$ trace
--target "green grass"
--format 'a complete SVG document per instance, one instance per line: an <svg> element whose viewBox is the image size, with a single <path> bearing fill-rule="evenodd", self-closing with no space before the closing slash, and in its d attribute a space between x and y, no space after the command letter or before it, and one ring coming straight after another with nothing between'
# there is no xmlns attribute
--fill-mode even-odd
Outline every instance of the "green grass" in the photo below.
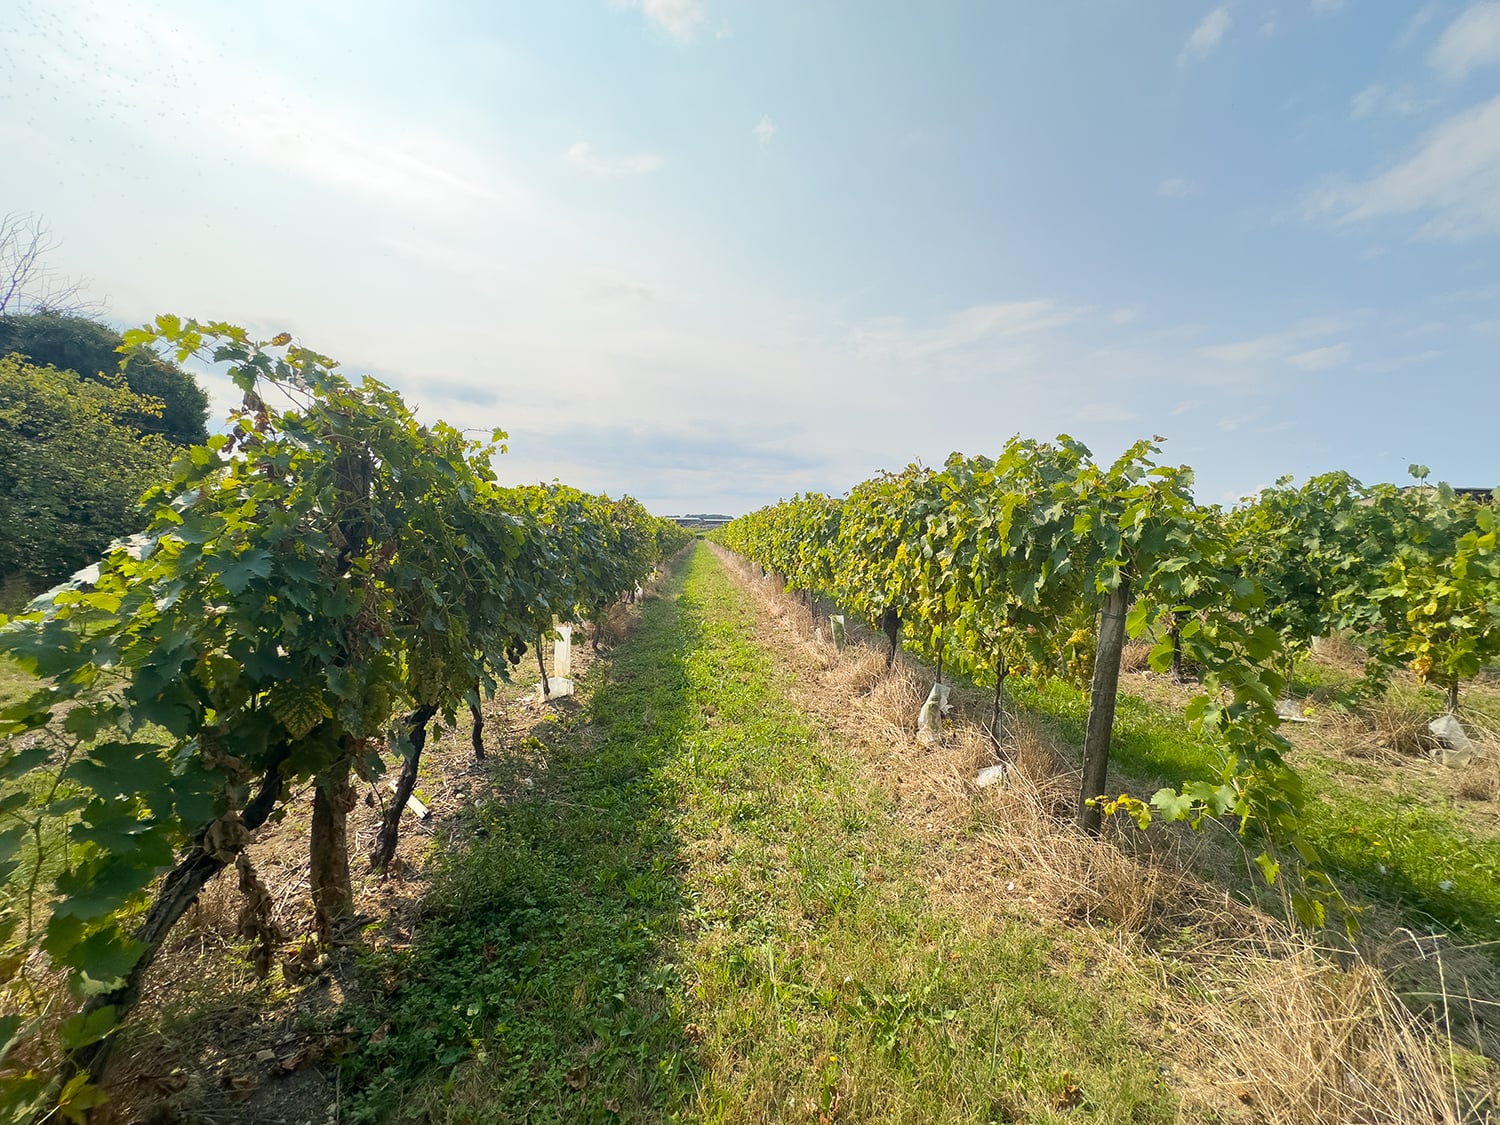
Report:
<svg viewBox="0 0 1500 1125"><path fill-rule="evenodd" d="M35 678L5 657L0 657L0 709L20 701L33 690L37 682Z"/></svg>
<svg viewBox="0 0 1500 1125"><path fill-rule="evenodd" d="M702 546L659 598L646 604L638 633L585 681L586 710L547 729L547 769L529 798L489 804L480 812L485 838L445 849L414 949L371 960L366 979L389 995L355 1018L360 1031L377 1039L347 1062L349 1121L409 1116L450 1122L737 1121L804 1120L939 1122L1133 1122L1174 1120L1175 1103L1160 1081L1160 1062L1132 1036L1126 992L1105 986L1064 931L950 914L927 893L920 844L846 758L786 699L778 666L755 641L755 611Z"/></svg>
<svg viewBox="0 0 1500 1125"><path fill-rule="evenodd" d="M1405 788L1387 789L1371 776L1355 776L1350 764L1300 750L1291 759L1305 780L1308 794L1304 831L1325 858L1327 870L1345 888L1396 910L1409 926L1424 932L1436 925L1478 942L1500 942L1500 840L1478 833L1461 814L1423 792L1417 780ZM1220 759L1215 746L1193 733L1185 722L1159 705L1123 694L1118 705L1111 763L1112 785L1139 784L1145 792L1157 784L1176 785L1189 778L1215 777ZM1057 681L1040 690L1022 681L1013 693L1020 704L1048 717L1072 746L1082 745L1087 713L1087 696ZM1321 676L1330 698L1348 689L1342 676L1322 670L1305 674L1309 683ZM1248 881L1239 888L1248 895L1256 892ZM1391 777L1390 770L1380 770L1377 777Z"/></svg>

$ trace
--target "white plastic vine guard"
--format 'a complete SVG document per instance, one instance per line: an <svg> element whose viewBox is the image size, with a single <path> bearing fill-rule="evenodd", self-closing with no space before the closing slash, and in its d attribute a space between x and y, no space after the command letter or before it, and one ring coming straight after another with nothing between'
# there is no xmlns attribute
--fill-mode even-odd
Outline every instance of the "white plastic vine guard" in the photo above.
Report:
<svg viewBox="0 0 1500 1125"><path fill-rule="evenodd" d="M571 647L572 625L564 623L556 626L556 636L554 644L553 676L558 677L571 677Z"/></svg>
<svg viewBox="0 0 1500 1125"><path fill-rule="evenodd" d="M1302 714L1298 704L1295 700L1282 698L1276 702L1276 711L1280 719L1285 722L1304 723L1311 721L1308 717Z"/></svg>
<svg viewBox="0 0 1500 1125"><path fill-rule="evenodd" d="M1447 766L1456 768L1469 765L1477 751L1457 717L1450 713L1439 716L1428 724L1429 730L1437 740L1439 745L1431 751L1430 755L1433 760Z"/></svg>
<svg viewBox="0 0 1500 1125"><path fill-rule="evenodd" d="M537 690L539 701L546 702L573 695L575 689L573 681L566 677L553 677L549 679L548 690L544 695L542 685L538 684Z"/></svg>
<svg viewBox="0 0 1500 1125"><path fill-rule="evenodd" d="M1006 777L1006 767L1002 764L996 764L985 768L979 771L974 779L974 783L977 788L982 789L1004 782Z"/></svg>
<svg viewBox="0 0 1500 1125"><path fill-rule="evenodd" d="M424 820L428 819L432 812L414 794L408 797L406 808L415 814L419 819ZM393 795L397 790L397 780L393 777L388 783Z"/></svg>
<svg viewBox="0 0 1500 1125"><path fill-rule="evenodd" d="M845 616L841 614L834 614L829 616L829 620L833 647L838 651L842 651L846 644L847 633Z"/></svg>
<svg viewBox="0 0 1500 1125"><path fill-rule="evenodd" d="M951 688L948 684L937 682L933 686L919 713L918 722L917 740L920 745L927 747L935 746L941 741L942 727L942 716L951 710L948 699Z"/></svg>

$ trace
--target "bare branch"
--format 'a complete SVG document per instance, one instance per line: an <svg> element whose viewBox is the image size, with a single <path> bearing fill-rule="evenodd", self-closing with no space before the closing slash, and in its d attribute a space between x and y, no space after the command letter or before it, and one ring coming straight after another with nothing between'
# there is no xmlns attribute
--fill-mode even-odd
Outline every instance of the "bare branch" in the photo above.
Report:
<svg viewBox="0 0 1500 1125"><path fill-rule="evenodd" d="M102 304L83 298L87 280L74 281L57 273L46 264L46 257L62 245L41 216L31 212L13 211L0 218L0 315L48 312L72 315L95 314L102 311Z"/></svg>

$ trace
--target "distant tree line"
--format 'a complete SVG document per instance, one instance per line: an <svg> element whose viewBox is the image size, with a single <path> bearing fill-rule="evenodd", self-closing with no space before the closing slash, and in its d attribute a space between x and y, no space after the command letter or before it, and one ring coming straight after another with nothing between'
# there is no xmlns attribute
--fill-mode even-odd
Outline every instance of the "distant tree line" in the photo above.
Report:
<svg viewBox="0 0 1500 1125"><path fill-rule="evenodd" d="M9 609L99 557L112 540L136 530L140 522L137 501L147 489L162 480L177 449L207 440L208 397L189 372L146 351L121 356L122 336L104 324L82 315L45 309L0 317L0 611Z"/></svg>

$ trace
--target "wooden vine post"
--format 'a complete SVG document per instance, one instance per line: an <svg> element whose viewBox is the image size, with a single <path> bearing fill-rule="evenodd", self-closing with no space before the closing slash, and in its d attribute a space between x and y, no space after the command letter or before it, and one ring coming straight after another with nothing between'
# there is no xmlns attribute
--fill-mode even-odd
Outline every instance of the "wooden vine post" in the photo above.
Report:
<svg viewBox="0 0 1500 1125"><path fill-rule="evenodd" d="M1130 581L1122 576L1117 586L1107 595L1101 612L1087 723L1078 822L1086 834L1098 836L1102 827L1102 809L1100 800L1107 792L1108 765L1126 626L1126 617L1130 594Z"/></svg>

